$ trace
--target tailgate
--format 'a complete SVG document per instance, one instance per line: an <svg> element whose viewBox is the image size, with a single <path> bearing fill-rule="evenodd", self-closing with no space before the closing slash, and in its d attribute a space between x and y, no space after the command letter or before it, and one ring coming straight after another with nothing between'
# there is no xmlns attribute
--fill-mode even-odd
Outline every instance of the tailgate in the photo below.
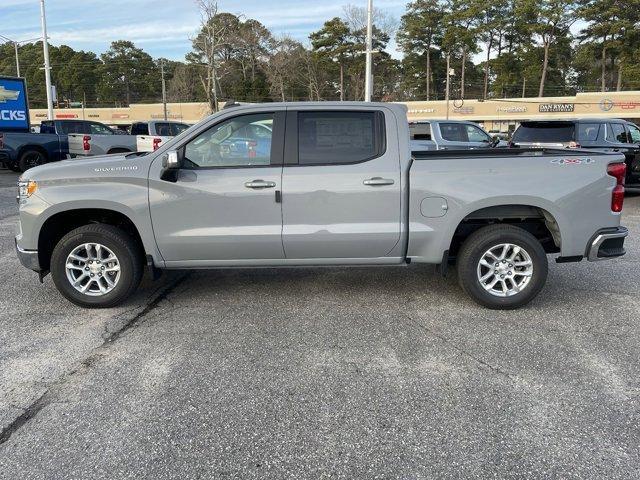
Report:
<svg viewBox="0 0 640 480"><path fill-rule="evenodd" d="M89 144L90 136L82 134L68 134L68 140L69 154L73 156L82 156L89 155L89 149L85 150L85 146ZM86 142L84 141L86 136Z"/></svg>
<svg viewBox="0 0 640 480"><path fill-rule="evenodd" d="M137 135L136 140L137 152L152 152L156 150L166 141L172 137L153 135Z"/></svg>

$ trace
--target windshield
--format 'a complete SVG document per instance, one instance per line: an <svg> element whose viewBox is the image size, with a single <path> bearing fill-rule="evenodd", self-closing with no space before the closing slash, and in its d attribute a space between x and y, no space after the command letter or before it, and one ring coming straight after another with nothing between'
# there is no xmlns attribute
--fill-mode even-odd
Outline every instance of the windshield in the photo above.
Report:
<svg viewBox="0 0 640 480"><path fill-rule="evenodd" d="M512 139L513 143L566 143L575 140L575 127L573 123L569 122L523 122L515 132Z"/></svg>

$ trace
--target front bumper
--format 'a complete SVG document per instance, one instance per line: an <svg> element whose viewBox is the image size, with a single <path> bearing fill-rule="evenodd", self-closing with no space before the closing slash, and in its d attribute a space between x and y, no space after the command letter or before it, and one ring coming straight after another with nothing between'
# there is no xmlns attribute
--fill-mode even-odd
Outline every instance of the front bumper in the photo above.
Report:
<svg viewBox="0 0 640 480"><path fill-rule="evenodd" d="M41 272L42 270L39 263L38 252L37 250L25 250L19 247L16 237L15 242L15 247L18 258L23 266L27 268L36 272Z"/></svg>
<svg viewBox="0 0 640 480"><path fill-rule="evenodd" d="M628 228L620 226L618 227L608 228L599 230L593 237L587 248L586 256L589 261L596 261L619 257L625 254L624 241L628 234Z"/></svg>

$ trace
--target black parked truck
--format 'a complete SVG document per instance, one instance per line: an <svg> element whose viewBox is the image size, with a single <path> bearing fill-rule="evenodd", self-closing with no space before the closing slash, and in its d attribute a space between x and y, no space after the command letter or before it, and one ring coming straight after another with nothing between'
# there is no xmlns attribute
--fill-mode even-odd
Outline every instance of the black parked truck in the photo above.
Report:
<svg viewBox="0 0 640 480"><path fill-rule="evenodd" d="M545 120L523 121L514 133L510 143L511 147L536 148L576 148L624 154L627 166L626 184L636 184L640 182L640 128L632 122L621 119L586 118L570 120Z"/></svg>
<svg viewBox="0 0 640 480"><path fill-rule="evenodd" d="M67 135L55 133L31 133L30 128L28 104L26 85L24 78L0 77L0 163L15 171L25 171L32 167L66 158L68 151Z"/></svg>

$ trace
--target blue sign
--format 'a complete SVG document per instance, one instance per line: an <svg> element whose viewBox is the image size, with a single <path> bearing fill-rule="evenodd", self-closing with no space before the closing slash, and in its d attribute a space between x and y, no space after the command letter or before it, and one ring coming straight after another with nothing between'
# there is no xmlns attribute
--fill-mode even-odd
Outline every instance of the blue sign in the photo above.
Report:
<svg viewBox="0 0 640 480"><path fill-rule="evenodd" d="M14 78L0 77L0 131L24 131L28 132L30 127L29 121L27 97L26 96L26 85L24 79Z"/></svg>

